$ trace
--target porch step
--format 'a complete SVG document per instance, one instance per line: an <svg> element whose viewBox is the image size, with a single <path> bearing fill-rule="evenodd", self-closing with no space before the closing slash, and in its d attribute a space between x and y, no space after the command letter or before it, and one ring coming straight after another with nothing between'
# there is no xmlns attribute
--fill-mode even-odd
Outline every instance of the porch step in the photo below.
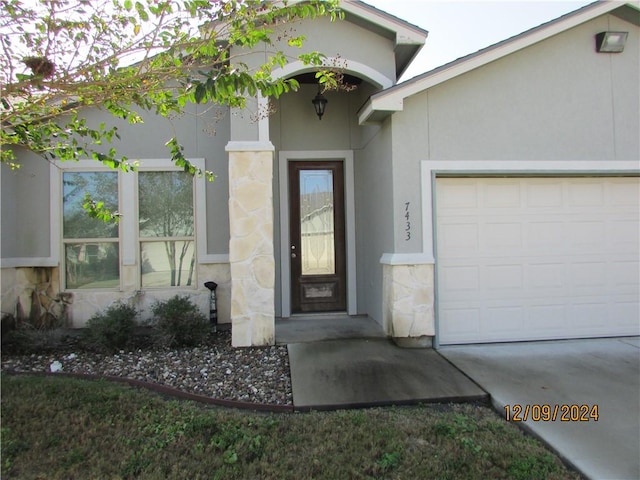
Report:
<svg viewBox="0 0 640 480"><path fill-rule="evenodd" d="M276 344L304 343L343 339L379 339L387 337L378 323L367 316L350 316L343 314L315 314L311 315L300 315L285 319L277 318L275 324Z"/></svg>

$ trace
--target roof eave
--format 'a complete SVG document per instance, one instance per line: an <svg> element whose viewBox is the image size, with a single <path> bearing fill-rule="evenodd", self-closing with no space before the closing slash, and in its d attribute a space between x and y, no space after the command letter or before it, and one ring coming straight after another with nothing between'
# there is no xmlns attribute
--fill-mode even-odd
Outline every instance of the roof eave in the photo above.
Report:
<svg viewBox="0 0 640 480"><path fill-rule="evenodd" d="M401 76L415 58L424 45L428 35L428 31L358 0L342 0L340 7L346 14L346 18L354 23L373 30L385 36L393 41L396 60L396 79Z"/></svg>

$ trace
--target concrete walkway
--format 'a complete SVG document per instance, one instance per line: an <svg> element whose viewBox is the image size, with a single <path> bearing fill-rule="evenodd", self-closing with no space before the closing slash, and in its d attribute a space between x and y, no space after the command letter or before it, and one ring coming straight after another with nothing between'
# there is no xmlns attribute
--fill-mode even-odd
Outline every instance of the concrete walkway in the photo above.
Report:
<svg viewBox="0 0 640 480"><path fill-rule="evenodd" d="M487 394L435 351L428 349L405 349L397 347L388 339L344 339L309 343L293 343L288 345L294 406L298 410L346 408L379 405L394 405L432 402L488 400Z"/></svg>
<svg viewBox="0 0 640 480"><path fill-rule="evenodd" d="M535 421L530 418L534 410L529 409L529 419L522 425L545 442L588 478L596 479L629 480L640 478L640 337L619 338L443 347L438 351L468 375L489 393L495 408L504 414L506 405L512 414L514 405L528 406L548 405L560 405L556 421ZM588 415L581 421L571 420L571 405L588 405L590 414L597 405L598 421ZM560 421L563 405L569 405L569 421ZM575 407L572 413L579 413Z"/></svg>

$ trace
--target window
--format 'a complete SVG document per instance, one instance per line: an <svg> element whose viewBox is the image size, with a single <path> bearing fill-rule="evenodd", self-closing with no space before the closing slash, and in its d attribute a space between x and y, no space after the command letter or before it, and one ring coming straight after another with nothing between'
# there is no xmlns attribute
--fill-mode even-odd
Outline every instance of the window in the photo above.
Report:
<svg viewBox="0 0 640 480"><path fill-rule="evenodd" d="M140 247L141 283L143 288L156 287L190 286L193 282L195 262L194 241L193 175L180 171L138 172L139 235Z"/></svg>
<svg viewBox="0 0 640 480"><path fill-rule="evenodd" d="M196 254L196 248L206 248L205 179L194 176L177 168L168 160L145 159L139 161L139 171L127 173L96 167L96 161L88 160L58 165L54 193L55 198L62 197L61 217L57 218L63 234L55 236L63 241L59 251L63 257L62 280L66 289L104 289L195 288L197 283L197 259L208 259L206 250ZM104 202L105 208L121 213L120 222L111 224L89 217L83 207L86 192L95 200ZM203 169L205 159L191 159L192 163ZM201 207L196 210L196 196Z"/></svg>
<svg viewBox="0 0 640 480"><path fill-rule="evenodd" d="M64 172L63 177L63 234L66 287L71 289L92 288L114 288L119 286L119 228L117 224L109 224L97 219L90 218L82 208L85 192L95 198L105 202L105 206L114 211L118 209L118 174L114 172Z"/></svg>

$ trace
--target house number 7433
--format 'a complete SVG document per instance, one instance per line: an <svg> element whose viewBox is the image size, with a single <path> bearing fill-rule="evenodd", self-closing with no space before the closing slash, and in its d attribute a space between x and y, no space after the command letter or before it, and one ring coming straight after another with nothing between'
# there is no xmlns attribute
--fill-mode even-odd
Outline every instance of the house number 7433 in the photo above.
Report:
<svg viewBox="0 0 640 480"><path fill-rule="evenodd" d="M410 211L410 202L405 202L404 216L405 220L405 241L409 241L411 238L411 232Z"/></svg>

